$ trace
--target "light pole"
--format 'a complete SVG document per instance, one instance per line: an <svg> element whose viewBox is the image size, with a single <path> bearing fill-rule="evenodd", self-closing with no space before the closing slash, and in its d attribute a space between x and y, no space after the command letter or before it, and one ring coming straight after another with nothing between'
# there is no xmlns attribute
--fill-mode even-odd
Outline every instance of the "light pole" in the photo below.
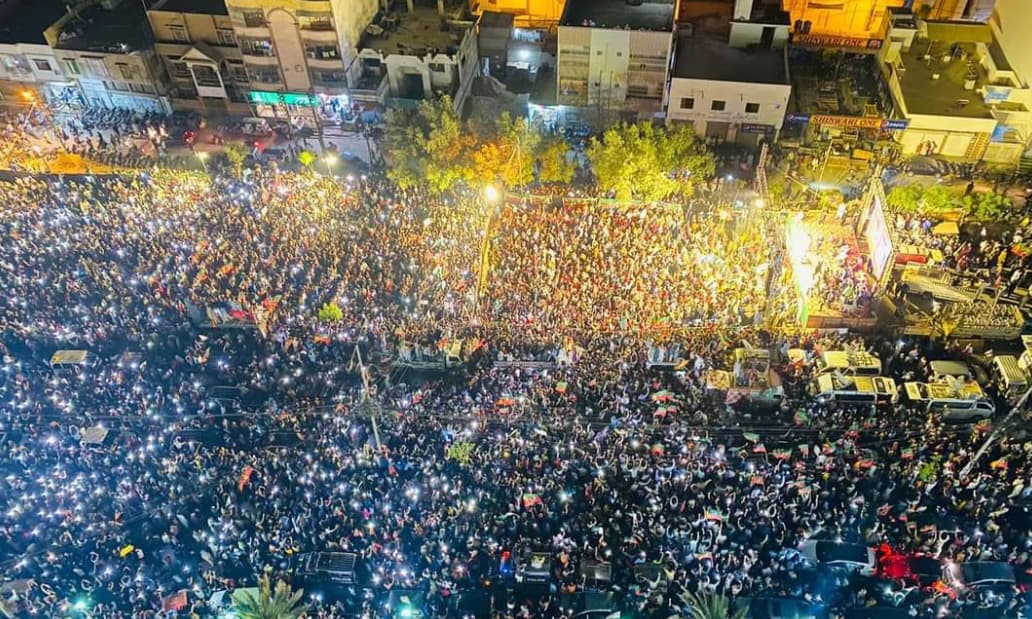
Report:
<svg viewBox="0 0 1032 619"><path fill-rule="evenodd" d="M202 167L205 172L208 172L208 170L206 162L209 156L209 153L202 151L198 151L196 154L197 159L201 162Z"/></svg>
<svg viewBox="0 0 1032 619"><path fill-rule="evenodd" d="M328 176L333 174L331 167L337 163L338 158L335 154L331 153L325 153L322 159L326 167L327 172Z"/></svg>
<svg viewBox="0 0 1032 619"><path fill-rule="evenodd" d="M478 281L476 292L476 302L475 315L479 313L482 296L485 292L490 261L490 233L491 227L501 195L494 186L489 185L484 188L483 195L487 210L481 245Z"/></svg>

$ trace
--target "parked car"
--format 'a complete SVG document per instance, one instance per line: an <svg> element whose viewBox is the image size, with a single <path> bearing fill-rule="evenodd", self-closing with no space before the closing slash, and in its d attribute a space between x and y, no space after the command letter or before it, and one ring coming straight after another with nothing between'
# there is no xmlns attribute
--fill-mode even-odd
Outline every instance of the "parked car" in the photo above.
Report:
<svg viewBox="0 0 1032 619"><path fill-rule="evenodd" d="M1013 586L1017 582L1014 567L1008 563L996 561L973 561L960 563L954 562L947 562L943 568L943 579L951 586L957 589L1004 586Z"/></svg>
<svg viewBox="0 0 1032 619"><path fill-rule="evenodd" d="M866 575L872 575L875 571L875 549L863 545L823 540L808 540L801 543L798 549L803 558L813 564L833 568L842 569Z"/></svg>
<svg viewBox="0 0 1032 619"><path fill-rule="evenodd" d="M827 610L825 606L804 600L784 598L766 597L750 598L744 597L736 600L735 606L738 610L747 609L747 618L752 619L824 619L827 615Z"/></svg>

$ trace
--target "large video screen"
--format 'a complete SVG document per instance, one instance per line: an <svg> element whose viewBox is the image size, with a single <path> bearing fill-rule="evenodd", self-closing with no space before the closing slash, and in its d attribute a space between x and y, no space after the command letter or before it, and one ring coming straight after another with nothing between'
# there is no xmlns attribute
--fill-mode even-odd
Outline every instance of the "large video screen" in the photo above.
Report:
<svg viewBox="0 0 1032 619"><path fill-rule="evenodd" d="M892 253L892 243L890 233L885 219L883 206L879 196L875 195L873 199L864 234L872 265L872 274L876 279L880 280L886 269Z"/></svg>

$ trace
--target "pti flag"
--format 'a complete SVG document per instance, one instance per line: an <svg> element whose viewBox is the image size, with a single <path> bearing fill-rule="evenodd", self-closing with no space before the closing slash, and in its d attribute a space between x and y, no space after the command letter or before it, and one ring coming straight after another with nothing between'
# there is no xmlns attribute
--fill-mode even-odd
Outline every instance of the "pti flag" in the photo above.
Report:
<svg viewBox="0 0 1032 619"><path fill-rule="evenodd" d="M187 590L183 589L167 597L162 600L162 611L175 611L177 612L183 610L188 604Z"/></svg>

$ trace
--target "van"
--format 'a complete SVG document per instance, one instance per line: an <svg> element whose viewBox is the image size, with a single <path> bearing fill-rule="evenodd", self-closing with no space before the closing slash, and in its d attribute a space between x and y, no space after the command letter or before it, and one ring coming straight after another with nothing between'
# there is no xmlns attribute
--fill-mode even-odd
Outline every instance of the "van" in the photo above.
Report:
<svg viewBox="0 0 1032 619"><path fill-rule="evenodd" d="M947 381L931 383L910 382L904 383L904 390L908 398L913 402L922 404L927 411L935 413L945 420L965 422L988 419L995 413L995 405L984 393L976 382L962 382L949 378Z"/></svg>
<svg viewBox="0 0 1032 619"><path fill-rule="evenodd" d="M894 379L880 376L844 376L840 374L827 373L818 376L811 386L812 394L824 399L845 403L864 403L868 404L895 403L898 399L898 391Z"/></svg>
<svg viewBox="0 0 1032 619"><path fill-rule="evenodd" d="M994 357L992 361L992 372L999 384L1000 392L1010 398L1018 397L1028 389L1028 381L1027 376L1019 364L1018 359L1011 355L1000 355Z"/></svg>
<svg viewBox="0 0 1032 619"><path fill-rule="evenodd" d="M882 364L878 357L865 351L853 351L841 350L839 351L825 351L817 360L816 365L819 373L837 372L846 376L879 376L882 371Z"/></svg>
<svg viewBox="0 0 1032 619"><path fill-rule="evenodd" d="M944 382L948 379L954 379L964 382L974 382L976 378L972 369L968 364L960 361L939 360L929 362L931 373L930 381L938 383Z"/></svg>

